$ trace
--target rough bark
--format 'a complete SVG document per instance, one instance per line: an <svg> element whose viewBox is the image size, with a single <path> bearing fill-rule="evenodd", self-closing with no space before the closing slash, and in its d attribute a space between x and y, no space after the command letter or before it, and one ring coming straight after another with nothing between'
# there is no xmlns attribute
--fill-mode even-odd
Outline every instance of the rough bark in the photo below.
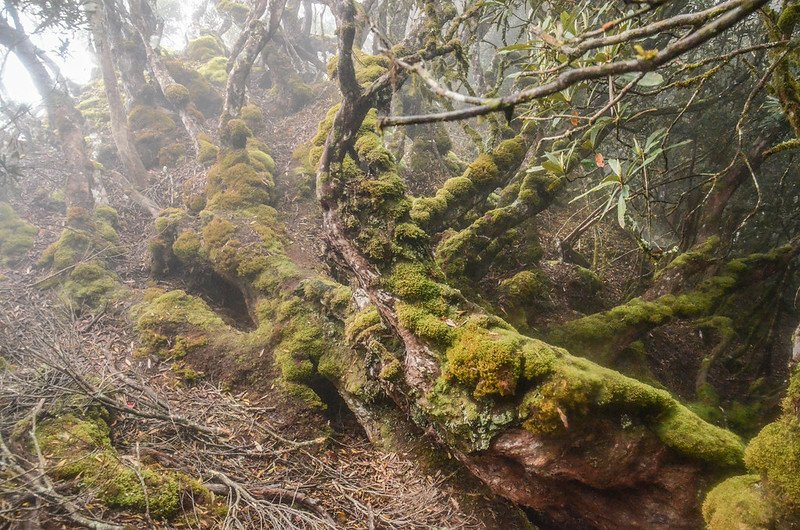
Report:
<svg viewBox="0 0 800 530"><path fill-rule="evenodd" d="M148 84L144 76L147 65L147 58L141 45L138 33L119 15L125 11L113 0L103 0L103 10L107 23L108 35L111 45L112 56L120 72L120 79L125 95L126 110L130 110L136 103L145 103L148 95Z"/></svg>
<svg viewBox="0 0 800 530"><path fill-rule="evenodd" d="M128 176L128 180L140 188L146 185L148 178L147 172L135 147L128 127L125 109L118 87L118 81L112 58L112 52L105 24L104 10L98 5L92 17L92 28L96 51L102 71L105 92L109 108L112 136L124 169Z"/></svg>
<svg viewBox="0 0 800 530"><path fill-rule="evenodd" d="M286 4L286 0L272 0L269 4L269 20L266 24L258 18L252 20L243 33L246 37L240 53L236 56L232 55L229 59L229 65L235 60L227 81L225 99L222 113L219 123L221 129L229 119L237 117L245 101L245 94L247 81L254 62L266 44L272 37L279 26L283 10Z"/></svg>

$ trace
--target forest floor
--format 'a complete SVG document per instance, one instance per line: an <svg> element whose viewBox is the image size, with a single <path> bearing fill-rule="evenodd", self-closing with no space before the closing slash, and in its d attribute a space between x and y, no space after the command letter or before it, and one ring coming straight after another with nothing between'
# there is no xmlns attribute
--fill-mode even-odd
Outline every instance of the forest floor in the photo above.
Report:
<svg viewBox="0 0 800 530"><path fill-rule="evenodd" d="M112 427L115 449L129 456L148 446L159 464L202 472L215 464L243 483L268 482L290 492L297 492L315 500L343 528L518 528L525 517L511 504L499 499L435 448L430 440L407 423L405 436L390 451L372 445L346 406L333 400L325 413L299 406L281 391L268 353L258 373L232 381L225 364L213 359L185 359L206 374L198 383L186 384L172 362L140 357L136 334L129 313L147 287L182 288L203 298L228 321L240 317L216 297L172 277L154 279L149 275L148 241L154 236L152 219L107 182L108 202L120 213L119 233L124 253L111 259L116 273L130 292L126 300L110 304L98 312L65 311L55 291L40 288L49 272L37 267L36 260L63 230L63 202L49 199L63 186L65 176L59 153L48 140L29 144L23 178L9 200L20 216L40 229L29 256L13 268L0 266L0 330L24 343L31 334L52 334L53 342L77 345L84 360L101 374L121 374L144 383L178 415L231 434L221 455L199 466L197 441L179 435L168 426L136 421L135 415L117 414ZM320 257L323 246L314 198L300 194L301 184L291 170L293 149L316 134L317 123L334 101L336 93L329 85L314 102L296 115L266 120L266 131L260 135L267 142L278 167L275 177L289 255L305 270L321 272L326 268ZM172 169L153 172L154 184L147 194L162 206L180 206L182 183L206 172L191 160ZM139 528L169 527L146 517L98 512ZM174 526L192 527L190 516ZM136 407L136 397L129 397L132 409Z"/></svg>

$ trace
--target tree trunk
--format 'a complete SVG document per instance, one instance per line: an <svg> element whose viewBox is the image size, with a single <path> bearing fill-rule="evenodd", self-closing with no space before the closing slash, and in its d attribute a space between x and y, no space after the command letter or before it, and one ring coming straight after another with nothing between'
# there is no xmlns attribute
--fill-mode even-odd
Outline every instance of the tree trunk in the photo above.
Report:
<svg viewBox="0 0 800 530"><path fill-rule="evenodd" d="M147 184L148 174L134 145L128 126L123 102L117 84L117 78L112 58L112 54L109 40L105 25L105 19L102 7L98 5L92 17L92 27L96 51L102 71L104 86L109 108L112 136L124 169L130 181L138 188L142 188Z"/></svg>
<svg viewBox="0 0 800 530"><path fill-rule="evenodd" d="M0 43L15 54L28 72L39 94L44 102L50 127L54 130L62 146L68 171L65 189L68 206L78 206L90 209L94 206L94 200L91 192L93 165L87 155L82 127L83 117L76 108L65 86L53 79L39 56L45 54L35 46L21 28L12 28L5 19L0 18ZM13 9L7 2L6 9Z"/></svg>

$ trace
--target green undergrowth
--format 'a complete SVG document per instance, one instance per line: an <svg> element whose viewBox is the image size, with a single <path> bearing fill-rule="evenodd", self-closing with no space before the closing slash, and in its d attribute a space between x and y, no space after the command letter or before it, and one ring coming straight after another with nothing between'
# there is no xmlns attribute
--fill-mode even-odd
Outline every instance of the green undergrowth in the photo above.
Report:
<svg viewBox="0 0 800 530"><path fill-rule="evenodd" d="M45 250L38 262L40 266L49 267L52 277L45 284L46 288L61 283L61 298L68 305L77 309L82 307L97 308L122 296L125 292L109 265L111 260L122 252L117 232L118 218L116 211L109 206L99 206L92 212L80 207L72 207L67 211L66 225L59 238Z"/></svg>
<svg viewBox="0 0 800 530"><path fill-rule="evenodd" d="M36 429L36 439L48 463L47 473L55 478L73 481L78 489L92 493L98 501L109 508L144 513L148 510L151 515L158 519L168 519L180 515L184 504L211 502L214 496L199 481L182 473L165 469L155 464L131 463L123 460L111 443L108 413L97 409L90 413L70 412L42 421Z"/></svg>
<svg viewBox="0 0 800 530"><path fill-rule="evenodd" d="M33 246L34 239L38 232L37 228L21 218L11 206L10 204L4 202L0 202L0 264L7 265L13 265L19 262Z"/></svg>

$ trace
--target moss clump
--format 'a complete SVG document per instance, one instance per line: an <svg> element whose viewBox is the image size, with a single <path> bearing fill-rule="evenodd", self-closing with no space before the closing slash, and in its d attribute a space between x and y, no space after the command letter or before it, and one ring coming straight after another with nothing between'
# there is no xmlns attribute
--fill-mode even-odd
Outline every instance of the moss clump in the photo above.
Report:
<svg viewBox="0 0 800 530"><path fill-rule="evenodd" d="M194 350L208 345L210 337L217 337L229 330L225 324L202 299L192 296L181 290L165 292L159 291L130 310L141 339L143 353L152 354L165 359L179 359Z"/></svg>
<svg viewBox="0 0 800 530"><path fill-rule="evenodd" d="M164 96L174 107L179 109L184 107L190 102L190 95L188 89L183 85L176 83L174 83L167 86L164 91Z"/></svg>
<svg viewBox="0 0 800 530"><path fill-rule="evenodd" d="M761 476L764 482L769 500L782 514L800 516L800 420L787 415L779 420L767 425L749 444L745 453L745 460L748 470Z"/></svg>
<svg viewBox="0 0 800 530"><path fill-rule="evenodd" d="M130 112L128 118L137 151L146 167L151 168L156 166L160 149L168 144L172 139L176 130L176 124L168 112L163 109L139 104L133 107Z"/></svg>
<svg viewBox="0 0 800 530"><path fill-rule="evenodd" d="M220 149L215 145L210 137L206 133L201 133L197 138L198 149L197 158L198 162L204 165L208 165L216 161Z"/></svg>
<svg viewBox="0 0 800 530"><path fill-rule="evenodd" d="M259 106L251 103L242 107L239 116L240 119L244 121L247 126L255 133L261 133L264 129L264 125L263 118L264 120L263 112Z"/></svg>
<svg viewBox="0 0 800 530"><path fill-rule="evenodd" d="M251 158L246 148L228 152L209 170L207 192L209 199L207 209L221 208L226 209L269 204L274 183L270 172L263 169L263 165L258 164L255 158Z"/></svg>
<svg viewBox="0 0 800 530"><path fill-rule="evenodd" d="M767 502L764 496L763 486L758 475L746 475L729 478L714 488L707 496L702 507L703 517L709 530L728 530L738 528L752 530L766 530L773 527L772 521L773 517L771 507Z"/></svg>
<svg viewBox="0 0 800 530"><path fill-rule="evenodd" d="M225 51L224 46L218 38L212 35L205 35L190 41L187 45L186 52L188 58L194 61L200 62L204 62L214 57L225 55Z"/></svg>
<svg viewBox="0 0 800 530"><path fill-rule="evenodd" d="M217 4L217 10L221 13L231 17L236 23L241 24L245 22L250 11L249 7L244 3L238 2L231 0L220 0Z"/></svg>
<svg viewBox="0 0 800 530"><path fill-rule="evenodd" d="M228 59L222 55L218 57L214 57L209 60L198 69L198 72L208 81L212 84L219 87L225 87L228 79L227 65Z"/></svg>
<svg viewBox="0 0 800 530"><path fill-rule="evenodd" d="M62 298L66 303L78 307L84 306L94 308L104 305L121 293L121 286L115 274L107 269L103 263L96 261L79 263L69 274L62 286Z"/></svg>
<svg viewBox="0 0 800 530"><path fill-rule="evenodd" d="M244 121L240 119L231 119L226 124L223 139L235 149L242 149L246 147L248 138L253 136L252 132Z"/></svg>
<svg viewBox="0 0 800 530"><path fill-rule="evenodd" d="M469 324L462 331L453 346L447 350L447 376L473 389L472 393L475 400L490 396L511 396L515 394L523 367L523 359L518 353L518 349L522 342L520 335L501 329L487 329L474 324Z"/></svg>
<svg viewBox="0 0 800 530"><path fill-rule="evenodd" d="M356 79L362 87L367 87L385 73L391 65L389 58L382 55L370 55L355 47L352 54L356 73ZM335 79L338 66L338 56L334 56L329 62L327 68L330 79Z"/></svg>
<svg viewBox="0 0 800 530"><path fill-rule="evenodd" d="M91 491L101 503L113 509L131 510L142 513L149 508L150 514L159 519L168 519L179 514L184 499L210 498L210 494L199 482L181 473L166 470L155 465L143 465L136 469L127 464L123 463L110 441L110 429L103 413L97 412L87 415L76 413L65 413L58 417L44 421L37 427L36 436L42 451L50 464L46 472L57 478L74 481L80 489Z"/></svg>
<svg viewBox="0 0 800 530"><path fill-rule="evenodd" d="M499 289L501 296L513 305L518 306L540 302L546 298L547 294L547 285L546 281L538 271L521 271L512 277L501 282Z"/></svg>
<svg viewBox="0 0 800 530"><path fill-rule="evenodd" d="M34 226L21 219L14 210L8 203L0 202L0 264L7 265L12 265L16 263L23 257L24 257L33 245L34 239L38 231Z"/></svg>
<svg viewBox="0 0 800 530"><path fill-rule="evenodd" d="M186 155L186 149L182 143L174 143L160 149L158 155L158 162L161 167L174 167L184 159Z"/></svg>
<svg viewBox="0 0 800 530"><path fill-rule="evenodd" d="M221 110L223 101L222 97L206 78L198 71L194 68L190 67L178 59L172 59L165 60L165 65L175 82L181 84L188 90L191 101L200 112L206 117L210 117L218 115Z"/></svg>

